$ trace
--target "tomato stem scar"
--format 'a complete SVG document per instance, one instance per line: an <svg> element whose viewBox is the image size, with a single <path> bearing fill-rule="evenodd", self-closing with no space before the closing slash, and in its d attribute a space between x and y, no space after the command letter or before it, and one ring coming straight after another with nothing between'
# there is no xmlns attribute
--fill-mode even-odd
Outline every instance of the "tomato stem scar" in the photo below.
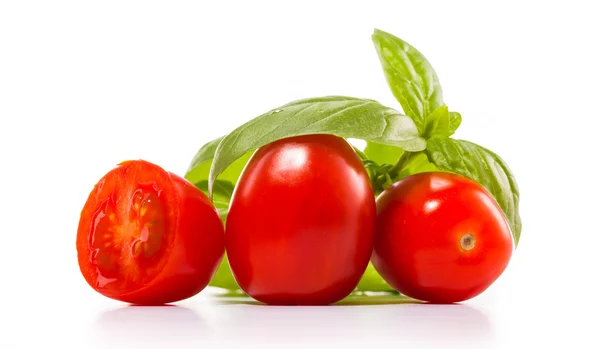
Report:
<svg viewBox="0 0 600 349"><path fill-rule="evenodd" d="M471 234L465 234L461 237L460 242L460 244L463 249L467 251L468 251L474 248L475 244L476 241L474 236Z"/></svg>

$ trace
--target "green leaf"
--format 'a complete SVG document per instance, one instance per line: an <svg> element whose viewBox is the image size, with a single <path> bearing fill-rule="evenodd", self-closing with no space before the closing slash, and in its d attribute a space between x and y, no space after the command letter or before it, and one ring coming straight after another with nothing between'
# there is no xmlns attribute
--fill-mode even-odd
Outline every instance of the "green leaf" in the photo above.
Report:
<svg viewBox="0 0 600 349"><path fill-rule="evenodd" d="M375 143L371 142L367 142L364 152L368 159L374 161L379 164L395 164L398 160L404 151L402 148L393 146Z"/></svg>
<svg viewBox="0 0 600 349"><path fill-rule="evenodd" d="M403 167L395 178L393 178L394 182L401 180L401 179L414 174L425 172L435 172L440 170L434 165L430 162L427 156L424 152L420 152L412 155L407 165Z"/></svg>
<svg viewBox="0 0 600 349"><path fill-rule="evenodd" d="M213 203L217 209L224 224L228 213L229 203L231 199L235 185L245 165L249 160L251 153L248 153L235 161L223 174L220 179L215 182L214 190L212 199ZM195 167L190 167L190 171L186 174L185 178L189 180L207 195L209 195L208 186L208 179L210 168L212 164L212 157L211 160L206 160L203 162L197 162ZM198 153L206 151L201 148ZM199 158L197 154L194 160Z"/></svg>
<svg viewBox="0 0 600 349"><path fill-rule="evenodd" d="M223 200L229 202L229 201L233 193L234 188L234 184L232 182L225 180L217 180L213 188L213 198L218 198ZM205 192L208 191L208 180L206 179L194 184L195 186Z"/></svg>
<svg viewBox="0 0 600 349"><path fill-rule="evenodd" d="M356 288L356 291L376 291L374 292L382 291L386 291L391 292L395 291L378 273L372 264L370 262L359 283Z"/></svg>
<svg viewBox="0 0 600 349"><path fill-rule="evenodd" d="M208 195L208 187L201 187L204 180L208 181L209 174L213 158L218 145L224 137L221 137L207 143L203 146L199 150L192 161L185 176L185 178L196 185ZM249 152L243 155L232 164L221 174L220 179L231 182L234 186L236 184L243 169L250 158L253 152Z"/></svg>
<svg viewBox="0 0 600 349"><path fill-rule="evenodd" d="M361 160L367 161L369 160L366 154L360 149L353 145L351 145L354 150L357 154Z"/></svg>
<svg viewBox="0 0 600 349"><path fill-rule="evenodd" d="M213 196L212 201L214 205L217 209L221 218L221 220L225 223L230 201L232 196L235 184L227 180L217 180L213 188ZM194 185L205 193L208 193L208 180L204 179Z"/></svg>
<svg viewBox="0 0 600 349"><path fill-rule="evenodd" d="M223 136L209 142L202 146L198 151L194 157L189 167L185 176L186 179L193 183L196 183L208 178L208 171L206 169L210 170L210 166L216 149L218 145L224 137Z"/></svg>
<svg viewBox="0 0 600 349"><path fill-rule="evenodd" d="M384 106L373 100L339 96L329 96L295 101L261 115L239 127L228 135L218 144L209 176L209 191L219 175L241 156L262 146L283 138L311 134L332 134L340 137L361 139L378 143L398 146L411 151L419 151L425 148L426 144L425 140L419 137L414 122L408 117L391 108Z"/></svg>
<svg viewBox="0 0 600 349"><path fill-rule="evenodd" d="M484 187L497 202L504 213L513 235L516 247L520 237L522 225L518 209L519 203L519 190L515 178L507 165L498 155L483 147L467 141L447 138L434 138L428 141L426 153L430 161L442 170L457 173L476 181Z"/></svg>
<svg viewBox="0 0 600 349"><path fill-rule="evenodd" d="M225 224L230 202L235 185L243 169L251 156L252 152L249 152L238 159L230 166L226 170L215 183L213 190L213 195L212 200L224 225ZM208 195L208 180L209 172L217 145L225 137L220 137L204 145L197 153L189 167L188 171L185 178L191 181L198 188ZM219 287L231 291L239 291L240 289L232 275L229 266L226 253L214 276L209 283L210 286Z"/></svg>
<svg viewBox="0 0 600 349"><path fill-rule="evenodd" d="M451 133L450 135L454 134L454 133L458 128L460 125L462 121L462 117L460 113L456 112L451 112L449 113L450 119L450 126L449 128Z"/></svg>
<svg viewBox="0 0 600 349"><path fill-rule="evenodd" d="M214 275L209 284L211 286L218 287L230 291L230 292L241 291L241 289L235 280L231 272L230 266L229 266L227 254L225 254L222 261Z"/></svg>
<svg viewBox="0 0 600 349"><path fill-rule="evenodd" d="M428 115L426 119L426 124L425 129L423 133L423 137L427 139L434 137L449 137L452 133L450 123L450 117L449 112L447 106L443 105L438 108Z"/></svg>
<svg viewBox="0 0 600 349"><path fill-rule="evenodd" d="M427 139L434 137L450 137L460 125L463 117L457 112L449 112L447 106L442 105L427 116L425 129L422 136Z"/></svg>
<svg viewBox="0 0 600 349"><path fill-rule="evenodd" d="M375 29L372 38L388 83L394 95L401 105L405 114L412 117L421 135L426 126L425 117L444 104L442 90L436 73L428 61L418 50L399 38L383 31Z"/></svg>

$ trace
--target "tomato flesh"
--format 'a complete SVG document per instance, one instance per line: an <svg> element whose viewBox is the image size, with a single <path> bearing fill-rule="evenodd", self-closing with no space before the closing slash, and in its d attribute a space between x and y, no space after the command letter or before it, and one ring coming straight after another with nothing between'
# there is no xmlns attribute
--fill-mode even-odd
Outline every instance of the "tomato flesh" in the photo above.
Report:
<svg viewBox="0 0 600 349"><path fill-rule="evenodd" d="M327 304L335 302L345 297L354 290L366 268L372 251L376 215L374 197L368 177L357 155L344 139L329 135L310 135L279 140L261 148L253 155L242 174L233 195L226 226L226 246L231 269L238 284L251 297L268 304Z"/></svg>
<svg viewBox="0 0 600 349"><path fill-rule="evenodd" d="M102 178L91 193L81 213L77 239L77 247L81 271L88 282L94 289L106 296L132 303L147 304L157 304L176 301L192 296L206 286L222 257L224 248L224 235L223 228L215 208L201 191L182 178L166 171L153 164L140 160L122 163Z"/></svg>
<svg viewBox="0 0 600 349"><path fill-rule="evenodd" d="M124 291L138 287L153 277L161 264L162 258L170 242L165 214L163 199L151 186L137 188L133 193L125 192L117 192L117 200L111 196L103 200L93 217L93 223L89 235L89 243L93 250L90 256L90 263L96 266L98 275L96 286L100 288L106 288Z"/></svg>
<svg viewBox="0 0 600 349"><path fill-rule="evenodd" d="M450 303L463 301L481 294L502 274L509 262L513 249L512 235L502 212L494 200L481 185L457 174L429 172L406 177L385 190L377 199L377 227L372 260L374 266L380 274L390 285L403 294L421 300L439 303Z"/></svg>

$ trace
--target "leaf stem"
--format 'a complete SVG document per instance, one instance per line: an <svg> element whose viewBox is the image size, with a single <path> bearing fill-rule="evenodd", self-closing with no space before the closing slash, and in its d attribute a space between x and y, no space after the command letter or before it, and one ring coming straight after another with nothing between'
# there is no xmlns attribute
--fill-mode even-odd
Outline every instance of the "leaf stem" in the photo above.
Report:
<svg viewBox="0 0 600 349"><path fill-rule="evenodd" d="M391 178L394 179L398 176L400 172L407 164L410 160L412 156L415 153L407 151L404 151L397 162L396 163L390 170L388 173Z"/></svg>
<svg viewBox="0 0 600 349"><path fill-rule="evenodd" d="M384 164L375 169L371 177L372 186L376 196L377 196L396 181L398 176L400 172L404 169L411 159L414 153L406 151L404 151L398 160L395 165Z"/></svg>

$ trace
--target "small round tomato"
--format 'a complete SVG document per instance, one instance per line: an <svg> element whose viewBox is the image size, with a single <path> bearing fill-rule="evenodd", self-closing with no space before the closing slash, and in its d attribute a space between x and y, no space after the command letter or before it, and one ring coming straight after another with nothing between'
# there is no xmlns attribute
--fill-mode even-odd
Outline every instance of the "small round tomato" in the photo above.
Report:
<svg viewBox="0 0 600 349"><path fill-rule="evenodd" d="M481 185L460 175L445 173L429 172L406 177L385 190L377 199L377 227L372 262L378 272L393 288L406 295L420 300L438 303L460 302L476 296L485 290L502 274L509 262L513 249L513 242L510 230L502 212L495 201Z"/></svg>
<svg viewBox="0 0 600 349"><path fill-rule="evenodd" d="M373 246L376 212L374 196L368 177L360 160L352 148L344 139L330 135L308 135L282 139L265 146L256 151L244 170L234 191L226 226L226 248L233 275L241 288L249 295L259 301L269 304L305 305L310 304L329 304L340 300L350 294L356 287L368 264Z"/></svg>
<svg viewBox="0 0 600 349"><path fill-rule="evenodd" d="M81 272L91 287L107 297L135 304L161 304L174 302L193 296L206 287L224 254L224 230L216 209L205 195L188 181L153 164L142 160L124 162L106 174L95 186L88 198L81 213L77 236L78 260Z"/></svg>

